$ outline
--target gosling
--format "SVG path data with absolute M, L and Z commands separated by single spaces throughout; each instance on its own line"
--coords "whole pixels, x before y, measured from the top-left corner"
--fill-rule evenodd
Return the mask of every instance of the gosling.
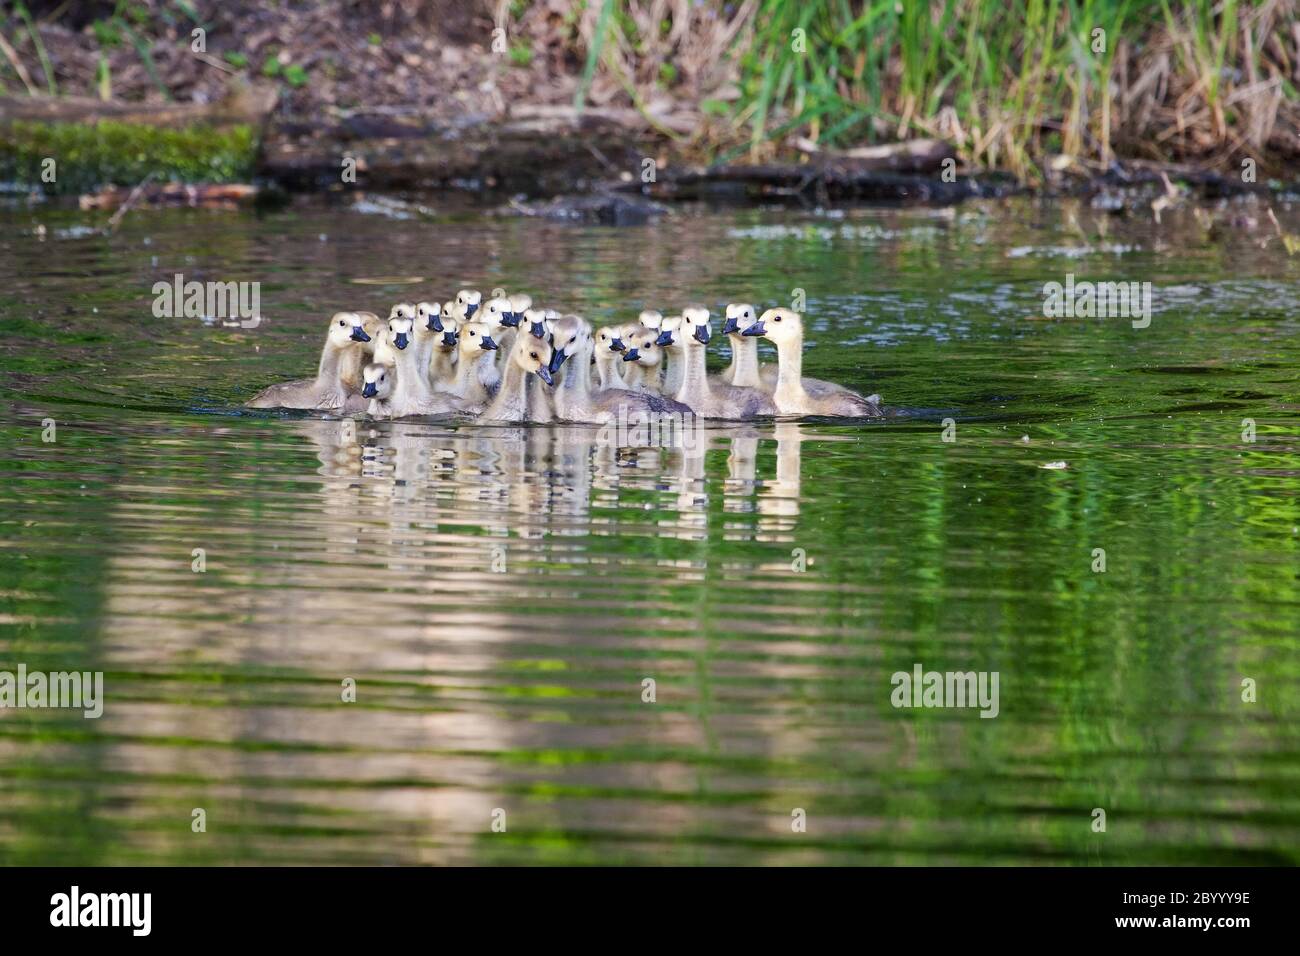
M 745 336 L 763 336 L 776 345 L 778 356 L 778 377 L 772 399 L 782 415 L 818 415 L 832 417 L 875 418 L 883 417 L 880 395 L 862 396 L 844 387 L 825 382 L 819 382 L 826 390 L 819 389 L 814 394 L 802 376 L 803 325 L 801 316 L 792 310 L 780 308 L 765 311 L 757 322 L 744 331 Z
M 371 340 L 364 328 L 362 315 L 352 312 L 338 312 L 331 317 L 324 346 L 315 378 L 272 385 L 260 392 L 247 403 L 247 407 L 332 410 L 340 409 L 346 404 L 348 389 L 341 375 L 345 361 L 361 353 L 361 346 Z

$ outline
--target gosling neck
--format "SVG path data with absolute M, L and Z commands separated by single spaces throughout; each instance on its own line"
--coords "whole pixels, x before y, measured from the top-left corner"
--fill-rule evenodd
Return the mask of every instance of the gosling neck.
M 560 383 L 553 390 L 553 399 L 557 412 L 562 416 L 587 406 L 591 395 L 591 352 L 589 348 L 583 348 L 569 356 L 562 367 Z
M 680 349 L 674 356 L 674 364 L 682 365 L 682 381 L 675 396 L 676 400 L 694 408 L 707 406 L 711 397 L 711 391 L 707 379 L 707 367 L 706 348 L 702 345 L 690 345 L 683 343 Z
M 626 364 L 622 372 L 624 381 L 626 386 L 633 389 L 642 387 L 646 380 L 646 370 L 637 360 Z
M 461 355 L 460 359 L 455 365 L 455 384 L 457 391 L 463 394 L 469 388 L 476 379 L 481 364 L 495 364 L 495 356 L 492 350 L 478 349 L 478 356 L 472 356 Z
M 665 347 L 662 363 L 666 366 L 663 382 L 663 394 L 674 395 L 680 390 L 683 375 L 684 365 L 683 355 L 673 347 Z
M 556 390 L 557 395 L 563 392 L 569 400 L 585 400 L 591 395 L 591 349 L 584 348 L 572 354 L 565 363 L 562 370 L 562 378 L 559 386 Z
M 449 347 L 442 345 L 435 345 L 431 353 L 429 366 L 431 381 L 445 381 L 453 377 L 455 368 L 459 364 L 456 360 L 456 347 Z
M 662 391 L 663 387 L 664 359 L 662 349 L 659 354 L 659 359 L 655 364 L 647 366 L 641 365 L 641 381 L 644 386 Z
M 728 337 L 732 352 L 731 373 L 731 384 L 740 387 L 760 387 L 757 338 L 744 336 L 732 333 Z
M 336 360 L 336 369 L 335 376 L 347 391 L 360 391 L 362 386 L 362 372 L 365 362 L 365 353 L 360 346 L 350 344 L 339 350 L 340 354 Z
M 498 346 L 497 351 L 501 352 L 501 360 L 505 363 L 501 368 L 501 375 L 506 374 L 505 366 L 510 364 L 510 356 L 515 355 L 515 347 L 524 336 L 533 334 L 528 323 L 521 318 L 518 325 L 508 325 L 499 327 L 492 335 Z
M 333 387 L 340 383 L 340 368 L 342 359 L 349 346 L 339 346 L 328 340 L 322 352 L 318 370 L 317 380 L 319 384 Z
M 621 354 L 610 350 L 606 347 L 597 346 L 596 361 L 597 370 L 600 377 L 600 387 L 604 389 L 624 387 L 625 383 L 615 362 L 621 362 Z
M 425 330 L 417 329 L 413 334 L 414 338 L 413 345 L 416 368 L 427 376 L 431 363 L 434 347 L 442 333 L 430 333 Z
M 807 396 L 802 380 L 802 359 L 803 339 L 801 333 L 796 340 L 777 344 L 778 362 L 778 377 L 774 396 L 779 407 L 805 400 Z
M 423 401 L 430 397 L 430 391 L 427 379 L 420 374 L 413 345 L 405 349 L 395 349 L 396 355 L 397 384 L 393 394 L 395 399 L 399 394 L 405 401 Z
M 506 361 L 506 367 L 503 373 L 498 396 L 498 402 L 501 408 L 513 411 L 522 416 L 527 408 L 527 399 L 528 373 L 511 358 Z

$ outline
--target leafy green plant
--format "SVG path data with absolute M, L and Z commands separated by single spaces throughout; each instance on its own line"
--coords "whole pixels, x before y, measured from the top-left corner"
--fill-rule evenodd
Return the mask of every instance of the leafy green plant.
M 511 45 L 509 52 L 509 56 L 512 63 L 517 66 L 524 67 L 528 67 L 532 63 L 534 55 L 531 46 L 525 43 L 516 43 Z

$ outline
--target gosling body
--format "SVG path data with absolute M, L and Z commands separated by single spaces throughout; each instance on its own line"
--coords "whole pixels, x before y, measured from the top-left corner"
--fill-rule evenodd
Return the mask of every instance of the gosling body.
M 336 410 L 344 407 L 350 389 L 344 379 L 353 357 L 362 355 L 361 346 L 371 338 L 364 329 L 362 316 L 356 313 L 340 312 L 332 316 L 315 378 L 276 384 L 264 389 L 247 402 L 247 407 L 262 408 Z
M 460 354 L 454 378 L 444 385 L 444 390 L 462 400 L 466 409 L 483 409 L 495 395 L 500 385 L 501 375 L 495 364 L 495 357 L 499 347 L 490 332 L 488 324 L 484 322 L 468 322 L 458 330 L 458 347 Z
M 711 339 L 708 310 L 701 307 L 692 307 L 683 311 L 680 327 L 669 344 L 681 360 L 683 379 L 676 396 L 678 401 L 688 405 L 701 417 L 740 420 L 745 420 L 776 415 L 779 411 L 772 398 L 757 389 L 710 383 L 707 373 L 706 348 Z
M 628 417 L 641 417 L 651 414 L 691 415 L 693 409 L 677 401 L 657 395 L 620 388 L 593 389 L 591 381 L 592 355 L 595 343 L 590 326 L 578 317 L 568 316 L 557 320 L 554 333 L 555 346 L 550 365 L 553 374 L 563 367 L 563 379 L 554 390 L 555 413 L 561 421 L 602 424 L 621 415 Z
M 833 417 L 877 418 L 883 417 L 879 394 L 865 397 L 844 387 L 819 381 L 810 389 L 802 374 L 803 326 L 800 314 L 787 309 L 769 309 L 760 317 L 759 321 L 744 331 L 745 336 L 764 336 L 776 345 L 778 354 L 778 380 L 771 397 L 782 415 L 819 415 Z
M 518 335 L 502 373 L 500 388 L 494 398 L 481 415 L 481 420 L 497 422 L 518 422 L 531 421 L 529 402 L 529 379 L 540 378 L 544 384 L 550 385 L 553 380 L 548 368 L 552 353 L 550 345 L 544 341 L 528 335 Z

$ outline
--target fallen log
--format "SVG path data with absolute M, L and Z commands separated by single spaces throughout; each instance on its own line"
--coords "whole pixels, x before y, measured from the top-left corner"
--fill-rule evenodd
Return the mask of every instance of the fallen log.
M 101 210 L 118 209 L 128 203 L 144 206 L 181 206 L 211 208 L 232 208 L 253 202 L 259 194 L 255 186 L 244 184 L 200 184 L 158 183 L 133 188 L 117 187 L 107 188 L 95 193 L 79 196 L 79 205 L 82 210 Z
M 175 104 L 149 105 L 74 96 L 0 96 L 0 124 L 17 121 L 90 125 L 102 121 L 157 127 L 179 128 L 197 125 L 220 127 L 246 125 L 260 128 L 276 105 L 279 88 L 266 84 L 232 84 L 230 92 L 219 102 L 208 104 Z
M 291 118 L 276 120 L 262 140 L 260 173 L 289 187 L 308 188 L 339 184 L 345 159 L 356 174 L 356 184 L 370 188 L 497 188 L 539 194 L 565 193 L 621 173 L 639 174 L 643 158 L 659 148 L 662 140 L 645 117 L 633 110 L 574 110 L 570 108 L 527 107 L 501 117 L 466 117 L 454 123 L 377 111 L 352 111 L 331 124 L 310 123 Z
M 946 159 L 956 159 L 956 149 L 948 142 L 935 139 L 921 139 L 840 150 L 827 148 L 802 137 L 794 140 L 793 146 L 799 151 L 823 160 L 835 161 L 843 166 L 855 168 L 864 172 L 883 171 L 922 173 L 940 171 Z

